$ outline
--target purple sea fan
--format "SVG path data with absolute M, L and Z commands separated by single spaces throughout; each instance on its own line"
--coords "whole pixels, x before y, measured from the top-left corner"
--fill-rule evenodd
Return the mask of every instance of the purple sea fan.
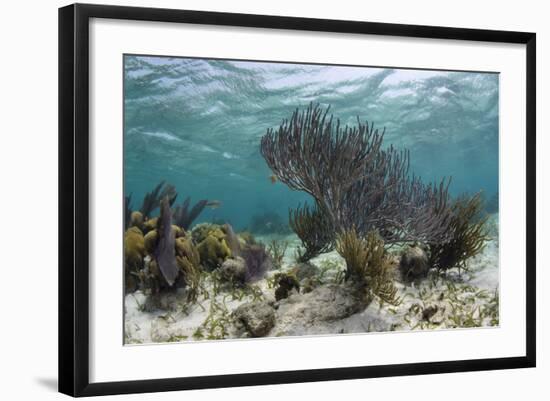
M 263 244 L 256 245 L 248 245 L 241 250 L 241 257 L 245 260 L 247 269 L 246 274 L 246 282 L 253 282 L 263 278 L 266 272 L 272 268 L 272 261 Z
M 241 249 L 238 238 L 230 224 L 227 223 L 223 225 L 223 229 L 226 235 L 225 239 L 228 246 L 231 251 L 232 256 L 235 257 L 241 256 Z
M 178 269 L 176 261 L 175 246 L 175 234 L 172 228 L 169 196 L 165 196 L 161 202 L 160 215 L 158 225 L 159 239 L 154 254 L 156 260 L 162 274 L 169 286 L 173 285 L 178 274 Z

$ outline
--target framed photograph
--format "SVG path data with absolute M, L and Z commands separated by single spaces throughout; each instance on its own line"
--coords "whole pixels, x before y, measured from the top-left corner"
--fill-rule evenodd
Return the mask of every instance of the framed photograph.
M 208 12 L 77 4 L 59 9 L 59 391 L 74 396 L 84 396 L 534 367 L 535 363 L 535 33 Z

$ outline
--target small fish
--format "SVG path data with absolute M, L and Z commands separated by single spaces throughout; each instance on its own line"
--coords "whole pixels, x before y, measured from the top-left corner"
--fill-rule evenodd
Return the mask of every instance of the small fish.
M 273 174 L 269 176 L 269 178 L 272 184 L 275 184 L 278 180 L 277 176 L 274 174 Z
M 215 209 L 219 208 L 222 204 L 222 202 L 218 200 L 209 200 L 206 204 L 205 206 L 210 208 Z

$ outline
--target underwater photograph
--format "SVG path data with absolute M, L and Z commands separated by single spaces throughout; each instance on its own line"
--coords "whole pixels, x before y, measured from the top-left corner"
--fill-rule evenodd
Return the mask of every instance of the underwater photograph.
M 124 345 L 238 339 L 485 328 L 499 326 L 499 73 L 360 66 L 352 66 L 158 56 L 124 55 L 124 153 L 123 157 L 124 191 L 124 264 Z

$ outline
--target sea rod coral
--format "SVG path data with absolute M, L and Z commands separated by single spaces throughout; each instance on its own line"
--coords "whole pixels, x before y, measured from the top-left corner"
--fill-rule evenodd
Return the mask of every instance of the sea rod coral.
M 289 210 L 289 224 L 292 229 L 300 239 L 303 246 L 296 251 L 296 260 L 301 263 L 306 262 L 322 253 L 328 252 L 333 249 L 334 236 L 334 232 L 332 228 L 332 223 L 328 217 L 327 213 L 323 213 L 319 207 L 309 207 L 307 203 L 295 209 Z
M 384 131 L 380 132 L 367 122 L 363 123 L 358 118 L 356 126 L 343 125 L 329 113 L 329 108 L 324 109 L 318 105 L 311 104 L 303 111 L 296 109 L 289 120 L 284 120 L 277 130 L 269 129 L 261 139 L 260 150 L 268 165 L 279 180 L 294 190 L 301 190 L 312 196 L 320 210 L 326 213 L 337 233 L 354 227 L 361 235 L 376 229 L 387 243 L 418 240 L 436 242 L 441 242 L 448 238 L 447 228 L 451 212 L 447 206 L 449 180 L 443 180 L 438 184 L 425 184 L 416 176 L 409 172 L 409 154 L 408 150 L 398 151 L 394 147 L 382 148 Z
M 186 230 L 190 228 L 193 222 L 200 214 L 204 210 L 209 200 L 201 200 L 196 203 L 191 209 L 189 209 L 190 203 L 190 197 L 187 197 L 181 205 L 176 206 L 173 215 L 174 224 L 178 225 Z
M 454 267 L 461 269 L 466 268 L 466 260 L 476 255 L 482 251 L 489 238 L 486 226 L 487 216 L 483 216 L 483 199 L 480 192 L 470 197 L 464 195 L 454 200 L 451 208 L 452 212 L 452 217 L 449 226 L 450 240 L 440 243 L 429 243 L 430 259 L 431 265 L 439 270 L 447 270 Z
M 140 211 L 144 218 L 150 218 L 151 214 L 156 208 L 160 207 L 162 200 L 167 197 L 170 206 L 174 203 L 178 195 L 176 191 L 174 186 L 169 184 L 165 186 L 165 181 L 161 181 L 152 191 L 147 193 L 144 197 Z

